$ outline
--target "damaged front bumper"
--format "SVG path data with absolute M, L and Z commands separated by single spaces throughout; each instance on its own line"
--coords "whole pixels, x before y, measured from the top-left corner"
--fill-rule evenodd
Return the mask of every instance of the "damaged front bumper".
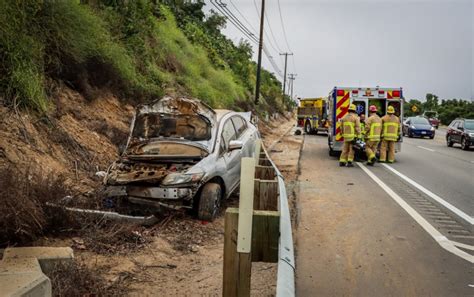
M 197 191 L 197 187 L 184 187 L 180 188 L 176 187 L 164 187 L 142 186 L 109 186 L 107 190 L 109 197 L 115 196 L 116 197 L 123 197 L 132 203 L 157 208 L 164 207 L 172 209 L 188 209 L 192 208 L 192 200 Z

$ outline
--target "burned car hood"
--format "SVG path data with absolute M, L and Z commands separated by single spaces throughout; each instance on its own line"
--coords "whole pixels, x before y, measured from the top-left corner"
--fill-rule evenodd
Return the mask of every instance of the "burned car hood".
M 205 146 L 210 150 L 214 136 L 213 129 L 216 125 L 217 120 L 214 110 L 199 100 L 182 97 L 171 97 L 167 96 L 150 104 L 142 104 L 137 107 L 132 123 L 129 138 L 127 142 L 127 148 L 137 142 L 154 139 L 167 140 L 187 140 L 199 145 Z
M 132 160 L 157 161 L 189 160 L 200 160 L 208 155 L 207 147 L 201 144 L 188 141 L 183 141 L 177 140 L 173 141 L 167 140 L 153 140 L 147 140 L 131 143 L 124 155 L 127 159 Z

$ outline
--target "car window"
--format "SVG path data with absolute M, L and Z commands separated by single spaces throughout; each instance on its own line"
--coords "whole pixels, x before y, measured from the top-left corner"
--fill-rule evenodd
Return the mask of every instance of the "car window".
M 226 150 L 229 146 L 229 142 L 236 139 L 236 132 L 233 124 L 231 120 L 227 120 L 224 125 L 222 132 L 222 137 L 224 141 L 225 148 Z
M 415 117 L 417 118 L 413 118 L 411 122 L 414 124 L 424 124 L 428 125 L 429 123 L 427 119 L 425 118 L 419 117 Z
M 466 120 L 465 123 L 465 128 L 469 130 L 474 130 L 474 120 Z
M 231 119 L 233 123 L 237 133 L 237 137 L 240 137 L 246 129 L 246 124 L 242 118 L 238 116 L 235 116 L 231 118 Z

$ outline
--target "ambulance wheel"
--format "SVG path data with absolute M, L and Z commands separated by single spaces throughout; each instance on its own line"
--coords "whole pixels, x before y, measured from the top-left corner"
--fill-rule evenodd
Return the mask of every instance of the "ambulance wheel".
M 337 157 L 338 156 L 338 152 L 334 150 L 330 147 L 329 150 L 329 156 L 333 157 Z
M 312 130 L 311 128 L 311 124 L 308 120 L 305 124 L 305 133 L 307 134 L 311 134 Z

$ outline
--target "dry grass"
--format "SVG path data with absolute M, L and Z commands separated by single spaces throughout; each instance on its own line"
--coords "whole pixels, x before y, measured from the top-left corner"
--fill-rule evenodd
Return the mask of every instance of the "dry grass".
M 56 176 L 31 169 L 23 173 L 13 167 L 0 169 L 0 214 L 0 246 L 3 246 L 28 242 L 35 239 L 51 226 L 52 219 L 51 215 L 55 215 L 46 211 L 45 203 L 49 201 L 53 202 L 58 201 L 62 198 L 67 195 L 67 190 L 64 185 L 64 178 L 61 176 Z
M 127 295 L 128 291 L 125 281 L 126 276 L 118 278 L 112 281 L 107 281 L 103 275 L 107 272 L 102 268 L 89 268 L 80 262 L 76 261 L 72 263 L 58 263 L 48 275 L 52 282 L 53 296 L 123 296 Z

